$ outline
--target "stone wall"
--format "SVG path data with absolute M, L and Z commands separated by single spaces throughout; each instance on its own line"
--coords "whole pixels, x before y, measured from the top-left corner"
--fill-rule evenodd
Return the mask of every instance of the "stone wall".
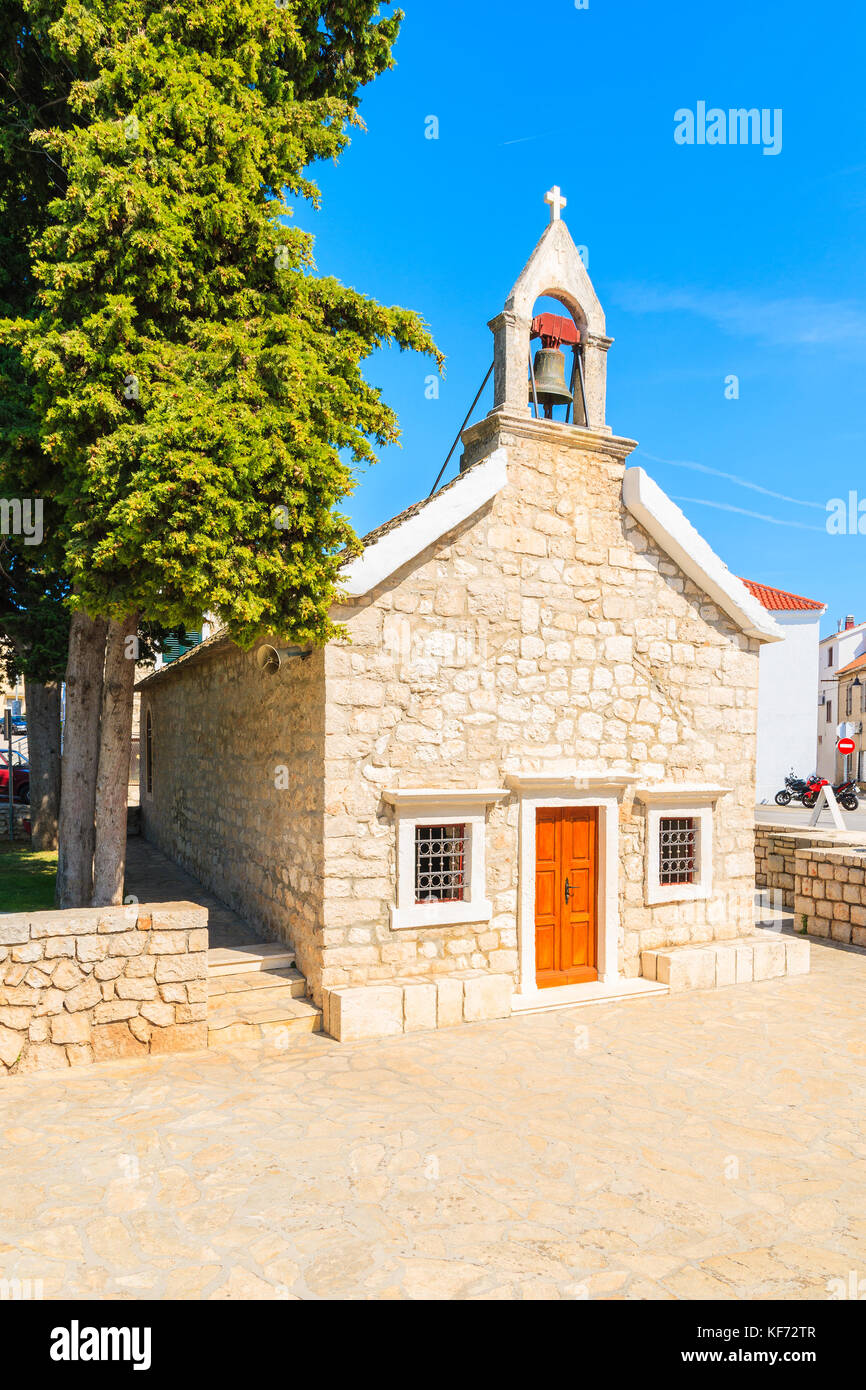
M 297 954 L 299 968 L 315 987 L 321 974 L 318 937 L 322 914 L 324 779 L 323 771 L 324 691 L 323 654 L 290 658 L 275 676 L 261 672 L 252 656 L 227 642 L 199 647 L 142 687 L 142 728 L 149 708 L 152 714 L 153 792 L 148 796 L 142 776 L 141 807 L 143 834 L 266 935 L 291 943 Z
M 0 915 L 0 1075 L 71 1066 L 153 1053 L 163 1053 L 207 1047 L 207 910 L 184 902 L 107 908 Z
M 388 923 L 395 878 L 395 824 L 380 795 L 384 788 L 497 786 L 508 771 L 548 771 L 561 763 L 603 773 L 630 772 L 638 780 L 717 783 L 733 789 L 718 802 L 715 817 L 715 891 L 708 902 L 646 905 L 646 811 L 628 791 L 621 806 L 620 967 L 627 977 L 640 975 L 640 952 L 654 947 L 745 934 L 752 930 L 754 765 L 758 682 L 758 643 L 741 632 L 654 544 L 622 506 L 621 487 L 630 441 L 502 416 L 489 418 L 464 434 L 467 464 L 504 445 L 510 482 L 487 507 L 371 594 L 337 612 L 352 638 L 326 651 L 325 846 L 322 952 L 326 988 L 478 969 L 517 971 L 518 805 L 515 797 L 492 808 L 488 818 L 488 895 L 494 903 L 493 921 L 471 926 L 392 931 Z
M 866 856 L 850 847 L 828 848 L 798 848 L 796 863 L 794 902 L 795 924 L 798 928 L 805 927 L 807 934 L 857 946 L 866 946 Z
M 31 832 L 31 812 L 29 804 L 19 803 L 13 803 L 12 813 L 13 825 L 13 839 L 17 841 L 29 841 Z M 1 801 L 0 806 L 0 839 L 9 840 L 9 810 L 8 801 Z
M 853 844 L 866 844 L 866 836 L 861 832 L 839 832 L 834 829 L 806 827 L 801 828 L 766 825 L 757 825 L 755 831 L 756 887 L 779 893 L 782 907 L 791 912 L 795 908 L 796 878 L 803 870 L 798 868 L 797 859 L 802 850 Z
M 305 660 L 291 657 L 274 677 L 227 642 L 205 644 L 142 686 L 142 715 L 153 713 L 154 790 L 142 795 L 143 833 L 260 929 L 292 943 L 317 1004 L 327 990 L 480 971 L 518 978 L 518 798 L 512 795 L 490 808 L 487 824 L 487 897 L 493 902 L 493 920 L 460 926 L 391 930 L 396 870 L 395 817 L 381 796 L 385 788 L 503 786 L 507 774 L 572 768 L 633 778 L 620 808 L 619 968 L 626 977 L 639 976 L 641 951 L 752 932 L 754 777 L 759 644 L 741 631 L 661 552 L 622 505 L 620 490 L 631 441 L 541 422 L 496 416 L 465 432 L 467 464 L 503 446 L 508 458 L 508 483 L 490 504 L 369 594 L 334 611 L 349 636 Z M 714 892 L 707 901 L 647 904 L 647 809 L 634 795 L 634 784 L 659 781 L 728 786 L 714 813 Z

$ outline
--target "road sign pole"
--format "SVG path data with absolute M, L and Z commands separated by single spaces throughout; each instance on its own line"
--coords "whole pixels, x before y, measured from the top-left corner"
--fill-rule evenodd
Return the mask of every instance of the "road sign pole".
M 12 717 L 11 710 L 7 707 L 4 714 L 4 729 L 7 745 L 8 795 L 9 830 L 9 840 L 14 841 L 14 799 L 12 753 Z

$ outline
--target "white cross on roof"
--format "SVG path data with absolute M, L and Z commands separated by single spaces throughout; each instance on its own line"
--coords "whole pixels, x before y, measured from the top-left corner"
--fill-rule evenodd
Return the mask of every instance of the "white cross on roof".
M 545 202 L 551 207 L 551 214 L 550 218 L 551 222 L 560 220 L 561 214 L 561 210 L 567 206 L 567 199 L 561 195 L 560 186 L 556 185 L 545 194 Z

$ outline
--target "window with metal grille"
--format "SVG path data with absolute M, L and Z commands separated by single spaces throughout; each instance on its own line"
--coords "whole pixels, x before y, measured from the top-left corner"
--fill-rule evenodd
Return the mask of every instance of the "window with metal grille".
M 692 817 L 661 818 L 659 825 L 659 881 L 661 885 L 690 884 L 696 882 L 698 867 L 698 845 L 699 829 L 697 819 Z
M 462 901 L 464 897 L 466 853 L 466 828 L 464 824 L 416 826 L 415 837 L 415 903 L 431 902 Z

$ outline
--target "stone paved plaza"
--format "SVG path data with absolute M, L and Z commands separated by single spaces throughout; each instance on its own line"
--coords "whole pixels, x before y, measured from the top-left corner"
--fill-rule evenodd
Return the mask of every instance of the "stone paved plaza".
M 864 1152 L 866 952 L 815 943 L 812 974 L 733 988 L 544 1014 L 380 1041 L 341 1045 L 315 1034 L 282 1051 L 275 1046 L 174 1056 L 8 1079 L 0 1085 L 0 1278 L 41 1279 L 44 1297 L 305 1299 L 828 1298 L 827 1281 L 866 1276 L 866 1156 Z

